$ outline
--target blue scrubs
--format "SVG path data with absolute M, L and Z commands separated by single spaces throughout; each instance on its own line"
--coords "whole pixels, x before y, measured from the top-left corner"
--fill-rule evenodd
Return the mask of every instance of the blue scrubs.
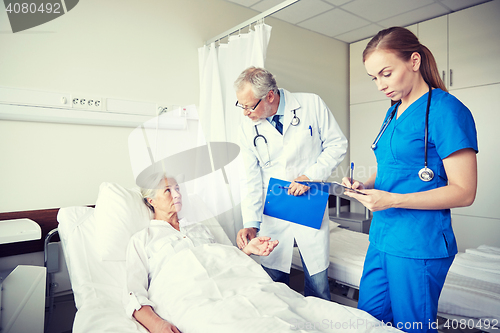
M 370 230 L 370 244 L 361 281 L 358 307 L 368 312 L 381 320 L 389 321 L 408 332 L 436 331 L 431 324 L 435 322 L 437 314 L 437 302 L 449 267 L 458 249 L 451 224 L 451 214 L 449 209 L 439 210 L 423 210 L 392 208 L 378 212 L 374 212 Z M 426 191 L 447 185 L 447 177 L 442 160 L 457 151 L 470 147 L 478 152 L 476 128 L 471 112 L 455 97 L 439 89 L 433 89 L 429 113 L 428 166 L 435 174 L 433 180 L 424 183 L 418 176 L 419 170 L 424 167 L 424 150 L 425 116 L 428 94 L 422 96 L 405 110 L 399 118 L 394 117 L 379 140 L 375 152 L 377 160 L 377 173 L 374 188 L 393 193 L 412 193 Z M 386 115 L 387 119 L 396 106 L 392 106 Z M 416 326 L 416 330 L 407 327 Z

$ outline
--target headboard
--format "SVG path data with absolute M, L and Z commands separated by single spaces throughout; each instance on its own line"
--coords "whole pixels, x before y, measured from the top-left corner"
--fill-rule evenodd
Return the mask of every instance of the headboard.
M 4 257 L 21 254 L 43 251 L 44 249 L 44 240 L 46 235 L 52 230 L 58 227 L 57 216 L 59 209 L 58 207 L 53 209 L 49 209 L 26 211 L 10 212 L 0 213 L 0 221 L 3 220 L 28 218 L 34 221 L 40 225 L 42 234 L 42 238 L 39 240 L 28 241 L 8 244 L 0 244 L 0 257 Z M 54 235 L 52 241 L 59 241 L 58 237 Z

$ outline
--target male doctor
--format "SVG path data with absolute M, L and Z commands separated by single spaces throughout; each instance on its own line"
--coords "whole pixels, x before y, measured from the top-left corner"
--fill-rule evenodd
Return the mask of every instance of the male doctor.
M 239 135 L 239 142 L 245 167 L 245 179 L 242 185 L 242 211 L 244 228 L 239 231 L 237 237 L 237 244 L 241 249 L 259 232 L 281 242 L 268 257 L 261 258 L 261 264 L 274 281 L 288 284 L 294 244 L 299 247 L 305 278 L 304 294 L 330 300 L 330 294 L 327 273 L 329 262 L 329 218 L 326 210 L 320 230 L 277 219 L 263 214 L 264 201 L 270 177 L 292 181 L 287 193 L 296 196 L 305 194 L 309 188 L 295 182 L 303 180 L 326 180 L 343 159 L 347 148 L 347 141 L 327 106 L 318 95 L 306 93 L 292 93 L 283 89 L 278 89 L 274 76 L 268 71 L 262 68 L 250 67 L 241 73 L 235 82 L 237 101 L 236 105 L 242 108 L 245 118 L 242 123 Z

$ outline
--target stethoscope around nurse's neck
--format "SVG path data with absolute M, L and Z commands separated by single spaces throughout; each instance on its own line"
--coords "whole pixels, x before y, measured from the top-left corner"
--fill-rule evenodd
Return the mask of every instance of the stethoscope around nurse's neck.
M 418 173 L 419 178 L 423 181 L 431 181 L 434 177 L 434 173 L 431 169 L 427 167 L 427 162 L 428 140 L 428 121 L 429 111 L 432 93 L 432 87 L 428 84 L 429 88 L 425 118 L 425 129 L 424 140 L 425 144 L 424 153 L 425 158 L 424 163 L 424 167 Z M 396 114 L 401 102 L 400 100 L 394 108 L 394 109 L 386 120 L 383 124 L 381 129 L 379 133 L 376 137 L 371 147 L 372 150 L 375 150 L 379 141 L 381 137 Z
M 261 123 L 254 125 L 256 133 L 256 135 L 253 141 L 255 149 L 256 148 L 259 159 L 262 164 L 263 167 L 269 167 L 271 163 L 270 160 L 270 156 L 268 143 L 266 138 L 258 132 L 258 128 L 256 127 Z M 266 156 L 265 154 L 266 159 L 262 160 L 262 155 L 259 150 L 258 146 L 259 142 L 263 142 L 265 144 L 266 148 Z M 292 110 L 294 114 L 294 116 L 291 121 L 290 124 L 293 126 L 297 126 L 300 122 L 300 118 L 298 118 L 296 114 L 296 110 Z

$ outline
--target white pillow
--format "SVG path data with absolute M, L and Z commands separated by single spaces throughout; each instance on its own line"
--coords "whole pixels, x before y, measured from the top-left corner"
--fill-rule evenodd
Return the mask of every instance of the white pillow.
M 148 226 L 153 215 L 144 203 L 139 189 L 126 189 L 117 184 L 105 182 L 101 184 L 95 208 L 96 228 L 96 232 L 97 250 L 100 255 L 102 260 L 126 260 L 126 250 L 130 237 L 138 231 Z
M 113 301 L 117 305 L 122 306 L 123 287 L 126 283 L 125 261 L 102 261 L 100 255 L 97 253 L 98 245 L 96 241 L 96 227 L 95 208 L 74 206 L 60 209 L 57 216 L 59 222 L 58 229 L 62 242 L 72 288 L 76 305 L 79 310 L 99 299 L 100 301 L 109 300 Z

